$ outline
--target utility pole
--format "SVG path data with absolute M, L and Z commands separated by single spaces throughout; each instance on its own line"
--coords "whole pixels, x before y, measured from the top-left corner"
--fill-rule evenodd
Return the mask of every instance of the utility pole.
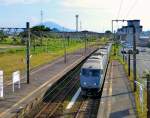
M 143 80 L 144 78 L 147 83 L 146 90 L 147 88 L 147 118 L 150 118 L 150 71 L 145 71 L 145 72 L 143 76 Z
M 41 27 L 43 24 L 43 10 L 41 10 Z
M 128 76 L 130 76 L 130 54 L 128 54 Z
M 26 24 L 27 33 L 27 37 L 26 48 L 26 62 L 27 74 L 26 72 L 27 80 L 27 84 L 31 83 L 30 82 L 30 24 L 28 21 Z
M 112 35 L 114 31 L 114 29 L 113 24 L 114 20 L 113 19 L 111 25 L 112 23 Z
M 130 67 L 131 63 L 130 65 L 130 59 L 131 55 L 133 52 L 134 51 L 130 50 L 128 52 L 128 76 L 130 76 Z
M 114 54 L 116 57 L 116 32 L 114 30 Z
M 87 45 L 87 35 L 85 31 L 85 53 L 86 55 Z
M 125 54 L 123 53 L 123 63 L 125 60 Z M 123 52 L 124 52 L 124 46 L 123 48 Z
M 136 72 L 136 56 L 137 52 L 136 47 L 136 31 L 135 26 L 132 26 L 133 30 L 133 71 L 134 85 L 134 92 L 136 92 L 136 82 L 135 84 L 136 80 L 136 75 L 137 77 Z
M 76 17 L 76 32 L 78 32 L 78 21 L 79 15 L 74 16 Z
M 65 37 L 64 40 L 64 59 L 65 65 L 67 62 L 67 57 L 66 46 Z
M 64 42 L 63 45 L 64 45 L 64 63 L 66 64 L 67 63 L 67 50 L 66 50 L 66 33 L 65 32 L 63 32 L 64 33 L 63 42 Z M 63 30 L 64 31 L 64 30 Z

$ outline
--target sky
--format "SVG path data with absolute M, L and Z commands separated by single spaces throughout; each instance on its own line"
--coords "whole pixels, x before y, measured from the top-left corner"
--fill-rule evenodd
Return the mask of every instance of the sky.
M 100 32 L 103 32 L 107 30 L 111 30 L 111 20 L 116 19 L 139 19 L 141 20 L 141 24 L 144 28 L 144 30 L 150 30 L 150 15 L 147 14 L 150 10 L 150 0 L 0 0 L 0 27 L 25 27 L 25 24 L 28 20 L 32 26 L 37 24 L 40 23 L 40 11 L 42 10 L 44 15 L 43 16 L 43 21 L 52 21 L 57 23 L 63 26 L 71 29 L 75 29 L 75 15 L 79 13 L 79 21 L 81 22 L 82 30 L 88 30 Z M 116 23 L 114 28 L 118 28 L 122 26 L 123 25 L 127 25 L 124 23 Z

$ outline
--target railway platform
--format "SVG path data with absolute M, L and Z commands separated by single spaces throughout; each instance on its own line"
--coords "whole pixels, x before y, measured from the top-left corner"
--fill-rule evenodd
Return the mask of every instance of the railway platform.
M 30 74 L 30 84 L 26 84 L 26 79 L 24 78 L 21 79 L 21 88 L 19 89 L 16 88 L 14 94 L 12 91 L 12 86 L 10 83 L 4 87 L 4 95 L 5 95 L 4 99 L 0 99 L 0 118 L 10 118 L 14 116 L 18 111 L 22 109 L 28 104 L 34 100 L 39 96 L 43 95 L 47 90 L 50 87 L 57 81 L 61 78 L 67 73 L 75 67 L 95 50 L 95 48 L 88 48 L 86 52 L 87 53 L 83 55 L 83 53 L 82 53 L 84 50 L 85 49 L 77 51 L 76 53 L 68 54 L 67 59 L 67 63 L 64 63 L 64 58 L 62 57 L 50 63 L 33 70 Z
M 105 81 L 103 90 L 100 104 L 98 112 L 98 114 L 97 118 L 136 118 L 136 110 L 134 98 L 133 93 L 133 91 L 131 90 L 129 82 L 123 67 L 118 61 L 113 61 L 111 62 L 113 63 L 109 64 L 108 71 L 106 76 L 106 80 Z

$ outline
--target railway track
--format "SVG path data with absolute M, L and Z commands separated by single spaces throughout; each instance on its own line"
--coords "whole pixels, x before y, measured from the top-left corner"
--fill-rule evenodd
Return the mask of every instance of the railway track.
M 40 102 L 39 103 L 36 108 L 33 108 L 31 112 L 26 114 L 24 117 L 25 118 L 54 118 L 66 115 L 64 113 L 65 109 L 63 108 L 64 106 L 64 102 L 68 97 L 68 96 L 72 97 L 77 90 L 79 86 L 79 77 L 80 69 L 83 63 L 82 61 L 77 67 L 73 69 L 68 73 L 59 81 L 54 84 L 42 97 Z M 72 116 L 75 118 L 85 117 L 86 118 L 97 115 L 97 111 L 99 106 L 99 101 L 100 99 L 82 98 L 81 102 L 76 111 Z
M 45 94 L 37 106 L 38 107 L 34 109 L 29 113 L 25 115 L 25 118 L 48 118 L 55 117 L 63 113 L 63 104 L 67 97 L 69 96 L 73 96 L 74 94 L 77 90 L 79 86 L 79 78 L 80 68 L 82 64 L 81 62 L 81 64 L 66 75 L 62 78 L 62 80 L 54 84 Z
M 82 101 L 77 108 L 74 115 L 73 114 L 73 118 L 96 118 L 97 116 L 98 109 L 99 107 L 100 99 L 92 98 L 85 98 L 87 99 L 83 98 Z
M 61 106 L 62 103 L 68 95 L 74 88 L 77 83 L 78 82 L 68 82 L 65 87 L 65 90 L 61 92 L 58 92 L 49 103 L 45 105 L 45 107 L 34 117 L 37 118 L 48 118 L 53 116 L 54 118 L 56 111 L 57 113 L 57 109 Z
M 81 63 L 71 70 L 65 75 L 60 79 L 53 84 L 49 84 L 49 89 L 43 93 L 32 102 L 28 105 L 24 106 L 26 107 L 15 114 L 14 118 L 43 118 L 49 117 L 47 118 L 54 117 L 55 117 L 61 114 L 63 116 L 62 111 L 65 111 L 65 109 L 61 107 L 67 107 L 65 106 L 68 100 L 69 102 L 71 98 L 75 93 L 78 90 L 79 86 L 79 78 L 78 78 L 80 71 L 80 69 L 86 59 L 84 59 Z M 91 54 L 87 57 L 88 58 Z

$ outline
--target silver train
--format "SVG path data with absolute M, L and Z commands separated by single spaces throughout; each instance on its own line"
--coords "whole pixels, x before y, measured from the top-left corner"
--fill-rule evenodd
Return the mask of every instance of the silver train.
M 103 84 L 107 68 L 108 63 L 109 61 L 109 57 L 111 49 L 111 44 L 108 45 L 98 49 L 93 55 L 91 55 L 83 65 L 81 68 L 80 75 L 80 82 L 81 90 L 82 90 L 81 92 L 83 96 L 93 95 L 95 96 L 99 95 L 100 92 Z

